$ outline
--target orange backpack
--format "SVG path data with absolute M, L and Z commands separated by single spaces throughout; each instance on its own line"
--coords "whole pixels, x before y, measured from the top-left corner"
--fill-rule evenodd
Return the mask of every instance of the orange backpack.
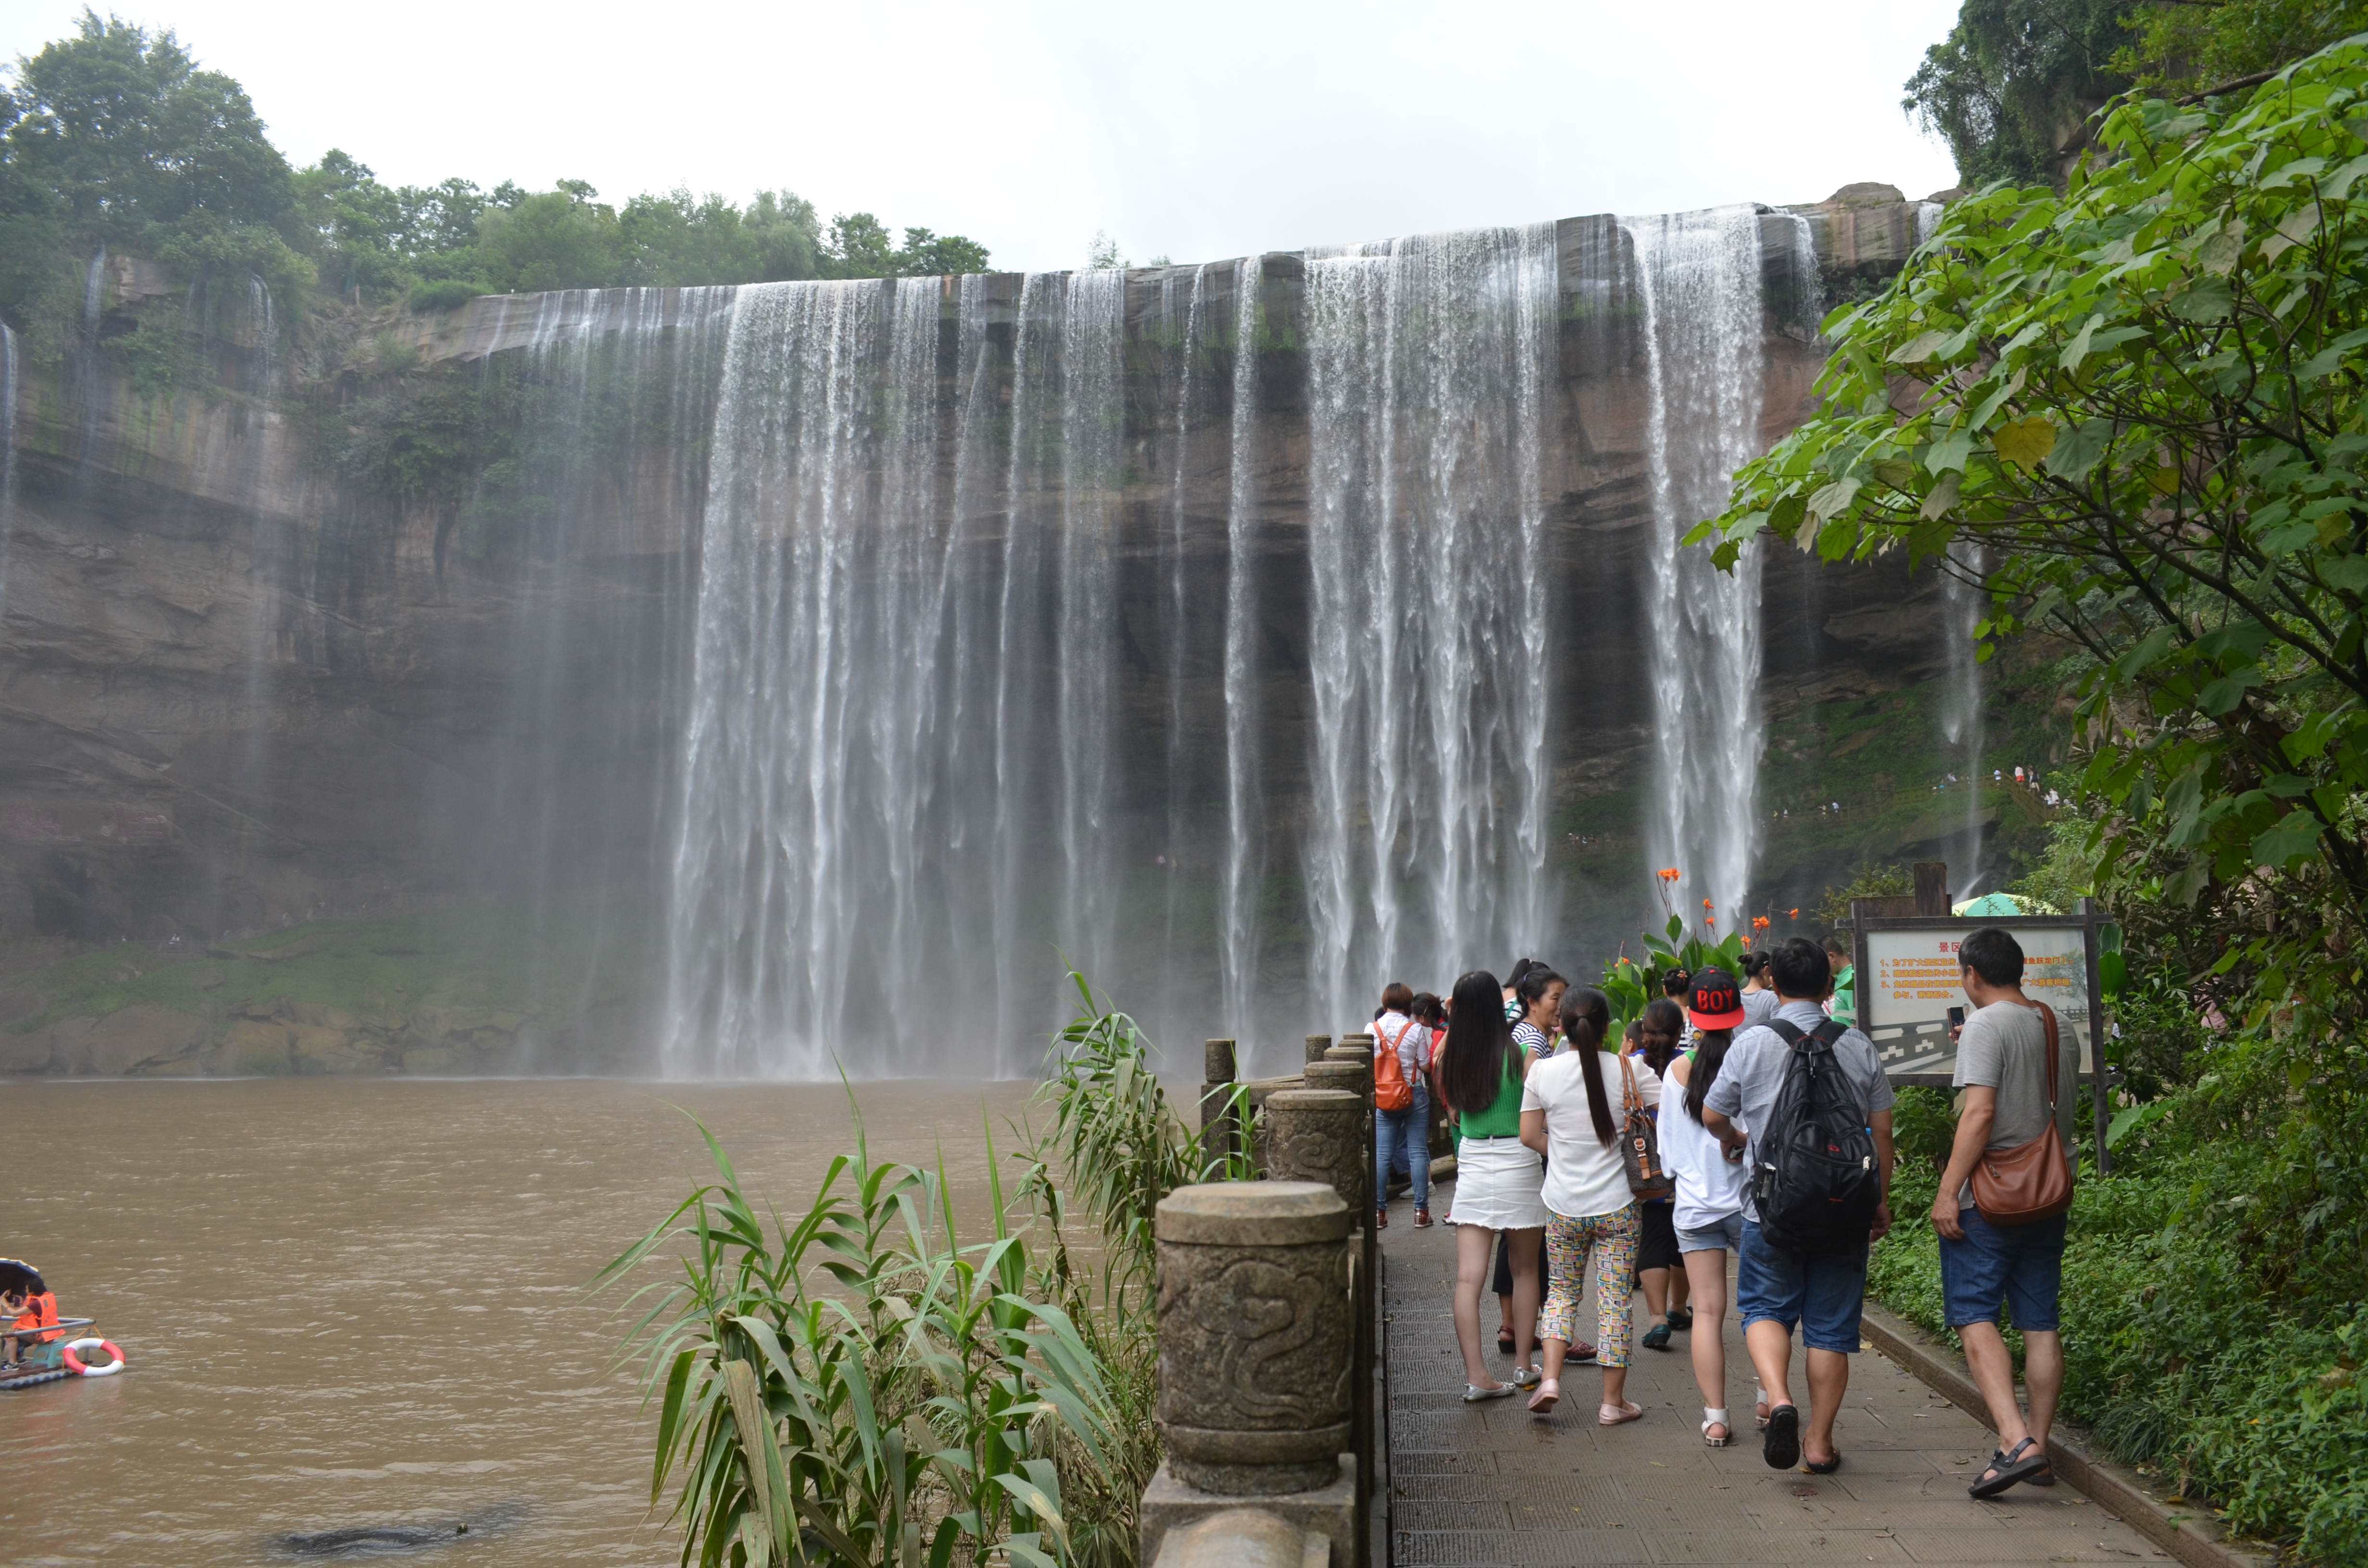
M 1413 1104 L 1413 1088 L 1404 1075 L 1398 1048 L 1406 1032 L 1417 1026 L 1410 1018 L 1398 1032 L 1398 1038 L 1389 1041 L 1376 1053 L 1373 1064 L 1375 1104 L 1379 1110 L 1395 1112 L 1409 1109 Z

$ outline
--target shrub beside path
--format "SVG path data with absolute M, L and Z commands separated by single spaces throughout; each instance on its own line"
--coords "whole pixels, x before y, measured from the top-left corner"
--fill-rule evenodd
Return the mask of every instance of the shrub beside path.
M 2002 1501 L 1977 1504 L 1964 1491 L 1993 1449 L 1992 1433 L 1873 1349 L 1855 1358 L 1848 1403 L 1836 1427 L 1845 1466 L 1832 1477 L 1768 1469 L 1751 1419 L 1751 1379 L 1737 1324 L 1727 1314 L 1729 1406 L 1739 1429 L 1734 1447 L 1705 1449 L 1686 1334 L 1676 1335 L 1667 1354 L 1638 1348 L 1627 1396 L 1647 1411 L 1645 1419 L 1608 1430 L 1595 1425 L 1600 1379 L 1590 1366 L 1574 1368 L 1554 1416 L 1531 1416 L 1522 1397 L 1467 1406 L 1450 1311 L 1454 1235 L 1444 1223 L 1419 1233 L 1403 1199 L 1383 1234 L 1389 1321 L 1390 1464 L 1396 1565 L 1520 1565 L 1666 1563 L 1700 1565 L 1903 1563 L 1998 1564 L 2170 1562 L 2169 1555 L 2070 1486 L 2014 1488 Z M 1493 1352 L 1494 1299 L 1483 1301 L 1494 1369 L 1510 1367 Z M 1795 1398 L 1806 1399 L 1796 1349 Z M 1445 1214 L 1451 1194 L 1439 1192 L 1435 1212 Z M 1592 1321 L 1592 1290 L 1581 1323 Z

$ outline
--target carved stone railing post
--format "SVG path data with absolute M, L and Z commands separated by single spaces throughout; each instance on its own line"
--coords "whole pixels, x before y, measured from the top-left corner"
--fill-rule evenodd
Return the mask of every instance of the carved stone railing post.
M 1323 1060 L 1332 1044 L 1332 1037 L 1326 1035 L 1310 1035 L 1305 1038 L 1305 1059 L 1310 1062 Z
M 1268 1181 L 1188 1186 L 1170 1194 L 1157 1208 L 1159 1388 L 1156 1419 L 1167 1456 L 1144 1493 L 1140 1512 L 1141 1562 L 1156 1565 L 1168 1532 L 1248 1505 L 1327 1540 L 1329 1568 L 1350 1568 L 1357 1557 L 1359 1492 L 1352 1444 L 1355 1326 L 1350 1314 L 1350 1209 L 1329 1182 Z
M 1355 1258 L 1350 1302 L 1354 1318 L 1352 1403 L 1355 1420 L 1358 1496 L 1361 1506 L 1370 1499 L 1373 1473 L 1373 1306 L 1378 1253 L 1374 1212 L 1370 1071 L 1364 1071 L 1362 1091 L 1314 1087 L 1317 1076 L 1328 1069 L 1361 1070 L 1356 1062 L 1309 1063 L 1310 1088 L 1274 1094 L 1268 1100 L 1269 1131 L 1268 1175 L 1279 1180 L 1329 1181 L 1358 1221 L 1347 1243 Z
M 1273 1093 L 1267 1100 L 1268 1135 L 1267 1175 L 1277 1181 L 1323 1181 L 1335 1187 L 1355 1221 L 1366 1220 L 1371 1212 L 1371 1166 L 1363 1159 L 1366 1117 L 1364 1097 L 1349 1090 L 1310 1088 Z
M 1200 1096 L 1200 1123 L 1203 1135 L 1203 1147 L 1211 1153 L 1233 1153 L 1237 1146 L 1240 1130 L 1230 1105 L 1236 1072 L 1236 1042 L 1229 1038 L 1204 1041 L 1204 1078 Z M 1212 1121 L 1223 1124 L 1212 1129 Z

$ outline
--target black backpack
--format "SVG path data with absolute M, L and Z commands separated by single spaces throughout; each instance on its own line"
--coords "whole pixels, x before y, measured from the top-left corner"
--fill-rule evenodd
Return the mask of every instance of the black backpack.
M 1767 1128 L 1758 1134 L 1750 1190 L 1762 1233 L 1770 1243 L 1792 1252 L 1821 1256 L 1845 1256 L 1867 1243 L 1883 1194 L 1876 1151 L 1857 1096 L 1834 1055 L 1833 1045 L 1850 1026 L 1831 1017 L 1807 1034 L 1787 1021 L 1771 1017 L 1767 1024 L 1793 1048 Z

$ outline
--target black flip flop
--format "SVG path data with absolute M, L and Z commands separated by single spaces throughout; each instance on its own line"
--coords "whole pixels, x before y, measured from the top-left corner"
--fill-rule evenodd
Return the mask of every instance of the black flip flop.
M 1772 1407 L 1769 1423 L 1763 1433 L 1763 1459 L 1771 1469 L 1792 1470 L 1800 1460 L 1799 1415 L 1795 1405 L 1788 1403 Z
M 1836 1472 L 1841 1467 L 1843 1457 L 1838 1450 L 1831 1459 L 1826 1461 L 1817 1461 L 1803 1459 L 1802 1469 L 1812 1474 L 1827 1475 Z
M 1514 1336 L 1508 1333 L 1500 1331 L 1497 1342 L 1500 1354 L 1510 1355 L 1514 1353 L 1517 1347 Z
M 1993 1497 L 2050 1467 L 2044 1451 L 2035 1451 L 2036 1444 L 2027 1437 L 2010 1452 L 1996 1449 L 1982 1476 L 1977 1476 L 1968 1488 L 1970 1495 L 1977 1500 Z

